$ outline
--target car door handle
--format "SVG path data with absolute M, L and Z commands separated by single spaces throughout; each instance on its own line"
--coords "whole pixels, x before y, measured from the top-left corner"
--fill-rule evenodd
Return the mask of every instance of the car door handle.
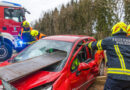
M 76 71 L 76 76 L 79 76 L 81 71 Z
M 81 70 L 83 71 L 78 71 L 77 69 L 76 73 L 76 76 L 80 75 L 81 72 L 87 70 L 91 69 L 89 68 L 85 69 Z

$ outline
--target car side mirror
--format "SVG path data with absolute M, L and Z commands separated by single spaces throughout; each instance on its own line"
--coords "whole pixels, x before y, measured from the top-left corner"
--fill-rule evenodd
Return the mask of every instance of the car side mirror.
M 86 63 L 82 62 L 84 63 L 81 63 L 79 64 L 77 72 L 76 71 L 76 76 L 78 76 L 79 75 L 81 71 L 88 70 L 90 69 L 90 66 Z

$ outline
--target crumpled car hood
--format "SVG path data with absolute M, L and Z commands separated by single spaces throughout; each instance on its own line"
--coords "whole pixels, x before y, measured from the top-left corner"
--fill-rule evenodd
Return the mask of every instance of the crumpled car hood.
M 42 85 L 46 84 L 50 82 L 52 82 L 57 79 L 60 75 L 61 72 L 53 72 L 43 71 L 39 71 L 26 77 L 16 81 L 11 84 L 14 86 L 19 90 L 23 90 L 22 86 L 23 87 L 27 87 L 23 89 L 25 90 L 32 89 L 32 88 Z
M 0 63 L 0 67 L 2 67 L 6 66 L 10 64 L 8 61 L 3 61 L 5 62 Z

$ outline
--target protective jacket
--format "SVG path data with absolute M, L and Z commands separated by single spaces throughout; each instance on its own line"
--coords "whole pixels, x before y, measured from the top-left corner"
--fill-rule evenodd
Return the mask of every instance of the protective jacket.
M 23 40 L 23 42 L 28 42 L 26 43 L 31 44 L 36 41 L 36 38 L 31 35 L 30 33 L 32 29 L 31 27 L 29 30 L 24 30 L 26 29 L 22 28 L 18 35 L 19 38 Z
M 37 41 L 38 40 L 42 38 L 46 37 L 46 35 L 41 33 L 39 33 L 37 37 Z
M 111 37 L 106 38 L 103 40 L 101 40 L 97 42 L 92 42 L 88 44 L 88 47 L 92 49 L 106 50 L 107 58 L 108 74 L 108 76 L 114 79 L 123 80 L 130 80 L 130 37 L 129 39 L 126 35 L 122 34 L 117 34 L 119 35 L 115 35 Z
M 130 38 L 130 34 L 126 35 Z

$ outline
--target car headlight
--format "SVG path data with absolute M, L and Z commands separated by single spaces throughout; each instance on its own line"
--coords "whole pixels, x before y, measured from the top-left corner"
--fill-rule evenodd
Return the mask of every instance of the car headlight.
M 0 90 L 3 90 L 3 85 L 0 85 Z
M 2 81 L 3 89 L 6 90 L 17 90 L 17 89 L 7 82 L 3 80 Z
M 52 90 L 52 85 L 47 85 L 47 86 L 42 89 L 44 90 Z

